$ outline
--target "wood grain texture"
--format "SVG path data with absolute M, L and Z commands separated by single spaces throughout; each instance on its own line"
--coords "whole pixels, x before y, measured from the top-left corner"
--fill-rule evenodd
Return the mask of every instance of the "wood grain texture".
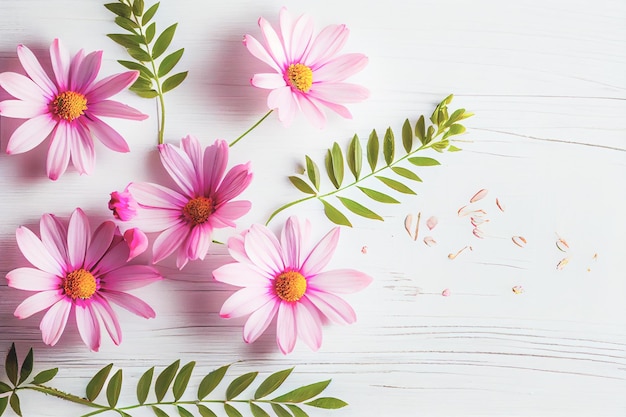
M 351 404 L 340 411 L 311 410 L 310 416 L 626 416 L 626 282 L 624 273 L 626 188 L 626 3 L 619 0 L 534 0 L 515 3 L 492 0 L 460 1 L 320 1 L 316 2 L 163 0 L 157 19 L 160 29 L 179 21 L 174 44 L 187 50 L 179 66 L 190 70 L 188 81 L 167 96 L 166 142 L 174 143 L 187 134 L 197 135 L 206 146 L 216 138 L 234 139 L 265 113 L 265 93 L 249 86 L 250 75 L 265 69 L 241 45 L 242 34 L 260 35 L 256 22 L 260 15 L 275 23 L 282 4 L 295 13 L 310 13 L 319 27 L 346 22 L 352 33 L 344 50 L 369 55 L 369 67 L 350 80 L 371 88 L 371 99 L 351 106 L 353 120 L 330 116 L 326 130 L 316 131 L 302 117 L 286 129 L 272 116 L 231 151 L 231 164 L 252 161 L 255 179 L 243 196 L 253 202 L 253 210 L 240 221 L 237 231 L 265 220 L 275 208 L 299 196 L 287 180 L 309 154 L 320 162 L 333 140 L 346 145 L 354 133 L 365 139 L 372 129 L 401 128 L 404 118 L 415 120 L 451 92 L 455 94 L 453 105 L 475 112 L 460 153 L 441 155 L 442 166 L 421 169 L 417 196 L 400 196 L 403 205 L 377 206 L 386 221 L 355 220 L 353 229 L 342 229 L 339 247 L 330 267 L 359 268 L 376 278 L 369 288 L 348 298 L 360 318 L 354 326 L 326 326 L 323 347 L 311 353 L 301 342 L 289 357 L 278 353 L 272 328 L 252 346 L 242 343 L 242 320 L 223 320 L 216 314 L 233 289 L 211 281 L 210 271 L 231 260 L 223 247 L 213 246 L 209 258 L 178 271 L 169 259 L 159 268 L 168 279 L 139 292 L 157 310 L 157 319 L 146 321 L 120 311 L 125 341 L 118 347 L 106 340 L 98 354 L 87 351 L 71 323 L 58 345 L 51 349 L 40 342 L 39 315 L 20 321 L 12 313 L 26 294 L 0 283 L 0 353 L 15 341 L 22 355 L 33 345 L 37 370 L 59 365 L 55 387 L 80 394 L 95 371 L 112 361 L 125 371 L 121 403 L 134 401 L 134 386 L 144 370 L 154 365 L 161 368 L 177 359 L 199 361 L 192 385 L 217 366 L 237 361 L 229 378 L 255 369 L 267 374 L 296 364 L 292 386 L 333 378 L 327 393 Z M 123 93 L 118 98 L 152 116 L 146 122 L 111 122 L 128 140 L 133 152 L 118 155 L 97 144 L 97 168 L 91 176 L 79 176 L 72 168 L 56 183 L 45 178 L 45 145 L 25 155 L 8 156 L 4 150 L 17 121 L 0 117 L 0 275 L 26 263 L 15 244 L 14 231 L 21 224 L 37 229 L 39 216 L 47 212 L 66 217 L 78 205 L 96 220 L 108 219 L 108 194 L 134 180 L 166 181 L 156 153 L 156 110 L 154 102 Z M 20 71 L 14 47 L 26 43 L 48 66 L 47 49 L 53 38 L 60 37 L 72 51 L 104 49 L 103 75 L 121 71 L 116 59 L 125 59 L 125 52 L 104 35 L 117 31 L 111 16 L 98 1 L 62 0 L 0 0 L 0 71 Z M 480 203 L 494 216 L 488 239 L 476 240 L 466 219 L 457 217 L 457 211 L 482 187 L 490 192 Z M 22 398 L 24 416 L 78 416 L 86 410 L 37 393 Z M 430 248 L 405 233 L 404 216 L 420 212 L 423 221 L 434 214 L 440 223 L 431 233 L 439 244 Z M 331 227 L 316 204 L 304 204 L 282 213 L 270 225 L 275 231 L 291 213 L 311 218 L 318 238 Z M 570 262 L 561 272 L 555 266 L 565 255 L 554 246 L 558 235 L 571 243 Z M 521 249 L 509 240 L 514 235 L 524 236 L 529 243 Z M 447 256 L 468 245 L 473 247 L 452 261 Z M 506 212 L 496 211 L 495 196 L 506 204 Z M 223 230 L 215 238 L 223 241 L 236 230 Z M 525 288 L 522 295 L 510 291 L 517 284 Z M 449 287 L 450 297 L 440 296 Z

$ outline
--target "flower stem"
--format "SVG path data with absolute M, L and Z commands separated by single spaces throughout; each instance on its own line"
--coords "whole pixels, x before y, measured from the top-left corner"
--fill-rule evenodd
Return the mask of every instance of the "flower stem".
M 29 386 L 18 387 L 17 390 L 24 389 L 32 390 L 53 396 L 64 400 L 94 408 L 98 408 L 102 410 L 101 412 L 109 408 L 105 406 L 99 405 L 89 401 L 90 400 L 68 393 L 64 392 L 54 388 L 41 385 L 27 385 Z
M 230 142 L 229 147 L 233 146 L 244 137 L 253 130 L 265 120 L 273 111 L 274 110 L 269 110 L 266 114 L 251 127 L 231 143 Z

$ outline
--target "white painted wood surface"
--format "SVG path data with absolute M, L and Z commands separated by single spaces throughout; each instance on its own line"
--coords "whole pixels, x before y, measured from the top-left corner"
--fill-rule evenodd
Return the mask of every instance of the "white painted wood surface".
M 154 365 L 162 367 L 179 358 L 198 361 L 194 385 L 202 375 L 223 364 L 238 361 L 229 377 L 255 369 L 267 374 L 296 364 L 290 387 L 330 378 L 334 379 L 326 394 L 345 399 L 351 406 L 337 411 L 310 410 L 310 416 L 626 416 L 626 277 L 624 273 L 626 188 L 626 4 L 623 0 L 439 1 L 321 1 L 313 2 L 284 1 L 291 12 L 313 14 L 318 29 L 330 23 L 346 23 L 352 31 L 345 51 L 367 53 L 371 64 L 352 80 L 372 89 L 369 101 L 351 106 L 353 121 L 331 116 L 327 129 L 317 132 L 302 118 L 286 129 L 273 116 L 231 151 L 232 164 L 252 160 L 256 179 L 244 195 L 253 202 L 253 210 L 239 222 L 240 229 L 265 220 L 275 208 L 300 196 L 287 181 L 308 154 L 320 161 L 333 140 L 345 145 L 355 132 L 365 138 L 372 129 L 400 128 L 405 118 L 415 120 L 451 92 L 457 96 L 453 104 L 475 112 L 461 153 L 441 155 L 442 167 L 420 169 L 418 196 L 402 197 L 403 205 L 376 207 L 386 221 L 355 220 L 353 229 L 344 229 L 332 266 L 360 268 L 376 278 L 369 288 L 348 298 L 360 318 L 355 326 L 326 326 L 321 351 L 311 353 L 301 342 L 289 357 L 278 353 L 273 329 L 251 346 L 241 340 L 242 321 L 220 319 L 217 312 L 233 288 L 211 282 L 209 271 L 230 260 L 224 247 L 214 247 L 207 261 L 192 263 L 180 273 L 167 261 L 159 268 L 168 279 L 140 292 L 157 312 L 157 319 L 147 321 L 121 312 L 124 341 L 118 348 L 106 340 L 99 353 L 88 352 L 71 324 L 56 348 L 44 346 L 38 328 L 40 315 L 21 321 L 13 317 L 13 311 L 26 294 L 0 283 L 0 350 L 3 356 L 14 341 L 22 355 L 33 345 L 38 370 L 57 365 L 62 369 L 52 385 L 80 395 L 91 375 L 110 361 L 126 371 L 121 403 L 134 401 L 134 385 L 143 371 Z M 234 139 L 265 112 L 265 93 L 248 86 L 249 76 L 263 67 L 241 45 L 242 34 L 260 35 L 256 22 L 260 15 L 275 23 L 282 2 L 163 0 L 157 19 L 160 29 L 179 21 L 174 46 L 187 48 L 179 67 L 191 70 L 187 82 L 167 96 L 166 142 L 176 143 L 185 134 L 196 134 L 206 146 L 216 138 Z M 45 146 L 25 155 L 6 156 L 7 139 L 18 123 L 3 117 L 0 127 L 0 275 L 26 263 L 15 244 L 14 231 L 20 225 L 35 226 L 43 212 L 66 216 L 79 205 L 94 219 L 108 218 L 108 194 L 134 180 L 164 180 L 156 152 L 156 111 L 154 103 L 123 92 L 119 98 L 152 116 L 145 122 L 112 122 L 128 139 L 133 152 L 118 155 L 97 144 L 97 171 L 87 178 L 71 170 L 55 183 L 45 178 Z M 100 1 L 58 0 L 0 0 L 0 71 L 20 70 L 14 47 L 26 43 L 45 63 L 51 39 L 59 36 L 72 51 L 104 49 L 103 75 L 121 71 L 115 59 L 125 59 L 125 52 L 104 36 L 117 30 Z M 508 207 L 493 223 L 492 238 L 479 241 L 456 212 L 481 187 L 491 191 L 484 205 L 494 212 L 493 198 L 499 197 Z M 22 397 L 24 416 L 72 416 L 87 410 L 37 393 Z M 431 248 L 410 239 L 403 227 L 406 214 L 438 215 L 441 224 L 431 233 L 439 243 Z M 331 227 L 316 204 L 305 204 L 284 212 L 271 226 L 276 231 L 290 213 L 311 218 L 319 237 Z M 555 246 L 557 234 L 566 238 L 572 248 L 570 264 L 560 272 L 555 266 L 564 256 Z M 529 242 L 523 250 L 509 242 L 512 235 L 523 235 Z M 451 262 L 446 255 L 467 245 L 474 247 Z M 514 285 L 524 286 L 524 294 L 513 294 Z M 223 240 L 236 231 L 227 230 L 216 237 Z M 450 297 L 440 296 L 449 287 Z

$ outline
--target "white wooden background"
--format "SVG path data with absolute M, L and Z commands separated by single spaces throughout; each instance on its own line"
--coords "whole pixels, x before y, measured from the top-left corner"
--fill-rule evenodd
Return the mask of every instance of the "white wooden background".
M 626 3 L 622 0 L 535 0 L 516 2 L 494 0 L 346 1 L 247 1 L 163 0 L 156 19 L 161 30 L 171 23 L 180 22 L 173 46 L 187 48 L 179 68 L 191 70 L 187 82 L 167 96 L 166 142 L 175 143 L 185 134 L 196 134 L 206 146 L 217 138 L 234 139 L 265 112 L 265 92 L 249 87 L 248 78 L 265 66 L 250 56 L 241 43 L 243 33 L 261 36 L 255 21 L 262 15 L 274 22 L 283 3 L 294 13 L 312 13 L 318 29 L 330 23 L 347 23 L 352 33 L 344 51 L 366 53 L 371 63 L 352 80 L 372 89 L 369 101 L 351 106 L 353 121 L 332 116 L 326 129 L 318 132 L 302 118 L 286 129 L 273 116 L 231 150 L 231 163 L 252 161 L 255 179 L 243 196 L 253 201 L 253 210 L 239 222 L 240 229 L 265 220 L 275 208 L 300 196 L 287 181 L 308 153 L 319 162 L 334 140 L 345 145 L 355 132 L 365 139 L 372 129 L 399 128 L 407 117 L 414 121 L 451 92 L 457 96 L 452 104 L 475 112 L 460 153 L 441 155 L 442 166 L 419 170 L 418 196 L 403 197 L 401 206 L 376 206 L 385 222 L 355 219 L 353 229 L 343 229 L 339 248 L 330 266 L 359 268 L 376 278 L 371 287 L 348 298 L 358 313 L 358 322 L 350 327 L 326 326 L 321 351 L 312 353 L 300 342 L 289 357 L 278 353 L 273 329 L 251 346 L 241 340 L 242 320 L 222 320 L 217 313 L 233 288 L 211 282 L 210 271 L 230 260 L 224 247 L 213 247 L 206 262 L 194 262 L 179 273 L 169 261 L 159 267 L 168 279 L 138 292 L 157 310 L 157 319 L 147 321 L 121 312 L 124 341 L 118 348 L 106 340 L 98 354 L 87 351 L 71 323 L 57 347 L 43 346 L 38 328 L 40 315 L 21 321 L 13 317 L 14 309 L 27 294 L 0 283 L 0 350 L 2 357 L 14 341 L 22 356 L 33 345 L 37 370 L 55 366 L 62 368 L 52 385 L 79 394 L 96 371 L 111 361 L 126 371 L 121 403 L 133 402 L 135 382 L 149 366 L 163 367 L 177 359 L 199 361 L 192 385 L 212 369 L 238 360 L 228 378 L 256 369 L 267 374 L 296 364 L 289 388 L 332 377 L 327 394 L 344 399 L 351 406 L 337 411 L 310 410 L 310 416 L 626 416 L 626 277 L 624 273 L 626 188 Z M 26 155 L 6 156 L 6 141 L 19 122 L 0 119 L 0 275 L 26 263 L 15 244 L 14 231 L 20 225 L 36 226 L 45 211 L 67 217 L 77 205 L 98 221 L 108 217 L 108 194 L 134 180 L 165 180 L 156 152 L 156 103 L 124 93 L 117 97 L 151 115 L 145 122 L 112 122 L 127 138 L 133 152 L 119 155 L 98 144 L 96 172 L 87 178 L 70 169 L 57 183 L 45 178 L 45 145 Z M 24 42 L 46 63 L 49 43 L 59 36 L 72 51 L 104 49 L 103 76 L 122 70 L 115 59 L 126 59 L 125 52 L 104 35 L 118 30 L 101 1 L 57 0 L 0 0 L 0 71 L 20 71 L 14 47 Z M 467 220 L 456 217 L 456 211 L 481 187 L 490 190 L 483 206 L 495 214 L 494 197 L 506 202 L 506 211 L 493 220 L 492 237 L 480 241 L 472 236 Z M 87 410 L 38 393 L 22 396 L 24 416 L 73 416 Z M 439 243 L 430 249 L 403 231 L 406 214 L 438 215 L 441 224 L 431 233 Z M 290 213 L 311 218 L 318 238 L 331 227 L 316 203 L 287 210 L 270 225 L 276 231 Z M 555 265 L 565 256 L 554 246 L 558 234 L 571 244 L 571 262 L 559 272 Z M 524 235 L 529 244 L 521 249 L 509 241 L 511 235 Z M 467 245 L 474 247 L 451 262 L 446 255 Z M 215 237 L 223 240 L 236 231 L 226 229 Z M 524 287 L 523 295 L 510 291 L 515 284 Z M 449 298 L 440 294 L 449 287 Z

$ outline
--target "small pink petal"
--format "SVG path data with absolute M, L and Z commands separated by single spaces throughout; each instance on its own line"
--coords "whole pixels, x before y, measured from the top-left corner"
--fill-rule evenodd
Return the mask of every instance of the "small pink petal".
M 523 236 L 514 236 L 511 238 L 514 244 L 518 246 L 523 248 L 526 245 L 527 241 Z
M 470 219 L 470 223 L 475 227 L 476 227 L 484 223 L 486 223 L 490 221 L 489 219 L 486 219 L 478 217 L 471 217 Z
M 562 270 L 569 262 L 569 258 L 565 257 L 567 258 L 563 258 L 557 265 L 557 270 Z
M 564 239 L 560 238 L 556 241 L 556 245 L 559 250 L 563 252 L 568 252 L 566 251 L 570 248 L 568 244 Z
M 407 233 L 408 233 L 410 237 L 413 237 L 412 230 L 413 216 L 412 214 L 408 214 L 405 218 L 404 223 L 405 229 Z
M 58 342 L 66 326 L 72 307 L 72 303 L 66 299 L 61 299 L 48 310 L 42 319 L 39 326 L 42 333 L 42 339 L 45 344 L 53 346 Z
M 361 249 L 361 253 L 366 254 L 367 254 L 368 249 L 367 246 L 363 246 Z
M 144 252 L 148 247 L 148 239 L 146 235 L 140 229 L 136 228 L 132 228 L 125 231 L 123 236 L 128 245 L 130 251 L 129 254 L 128 261 L 129 261 Z
M 427 220 L 426 224 L 429 229 L 430 230 L 434 229 L 437 225 L 438 224 L 438 220 L 437 217 L 433 216 L 432 216 Z
M 451 295 L 451 293 L 449 289 L 447 288 L 443 290 L 441 294 L 442 296 L 447 297 Z
M 472 213 L 473 211 L 472 209 L 467 206 L 462 206 L 464 207 L 459 208 L 457 212 L 457 214 L 459 217 L 463 217 L 468 215 Z
M 512 292 L 515 294 L 522 294 L 524 291 L 523 287 L 518 285 L 513 287 L 512 288 Z
M 478 238 L 483 239 L 485 238 L 485 235 L 483 231 L 477 227 L 476 226 L 473 230 L 473 235 Z
M 470 200 L 470 203 L 473 203 L 482 199 L 487 195 L 488 191 L 489 190 L 484 189 L 480 189 Z
M 96 352 L 99 350 L 101 339 L 100 325 L 97 317 L 89 305 L 76 305 L 75 308 L 76 321 L 78 330 L 82 340 L 92 351 Z
M 431 236 L 426 236 L 423 240 L 423 241 L 427 246 L 431 247 L 437 244 L 437 243 L 433 237 Z
M 496 198 L 495 202 L 500 211 L 503 212 L 505 211 L 505 207 L 503 203 L 497 198 Z

